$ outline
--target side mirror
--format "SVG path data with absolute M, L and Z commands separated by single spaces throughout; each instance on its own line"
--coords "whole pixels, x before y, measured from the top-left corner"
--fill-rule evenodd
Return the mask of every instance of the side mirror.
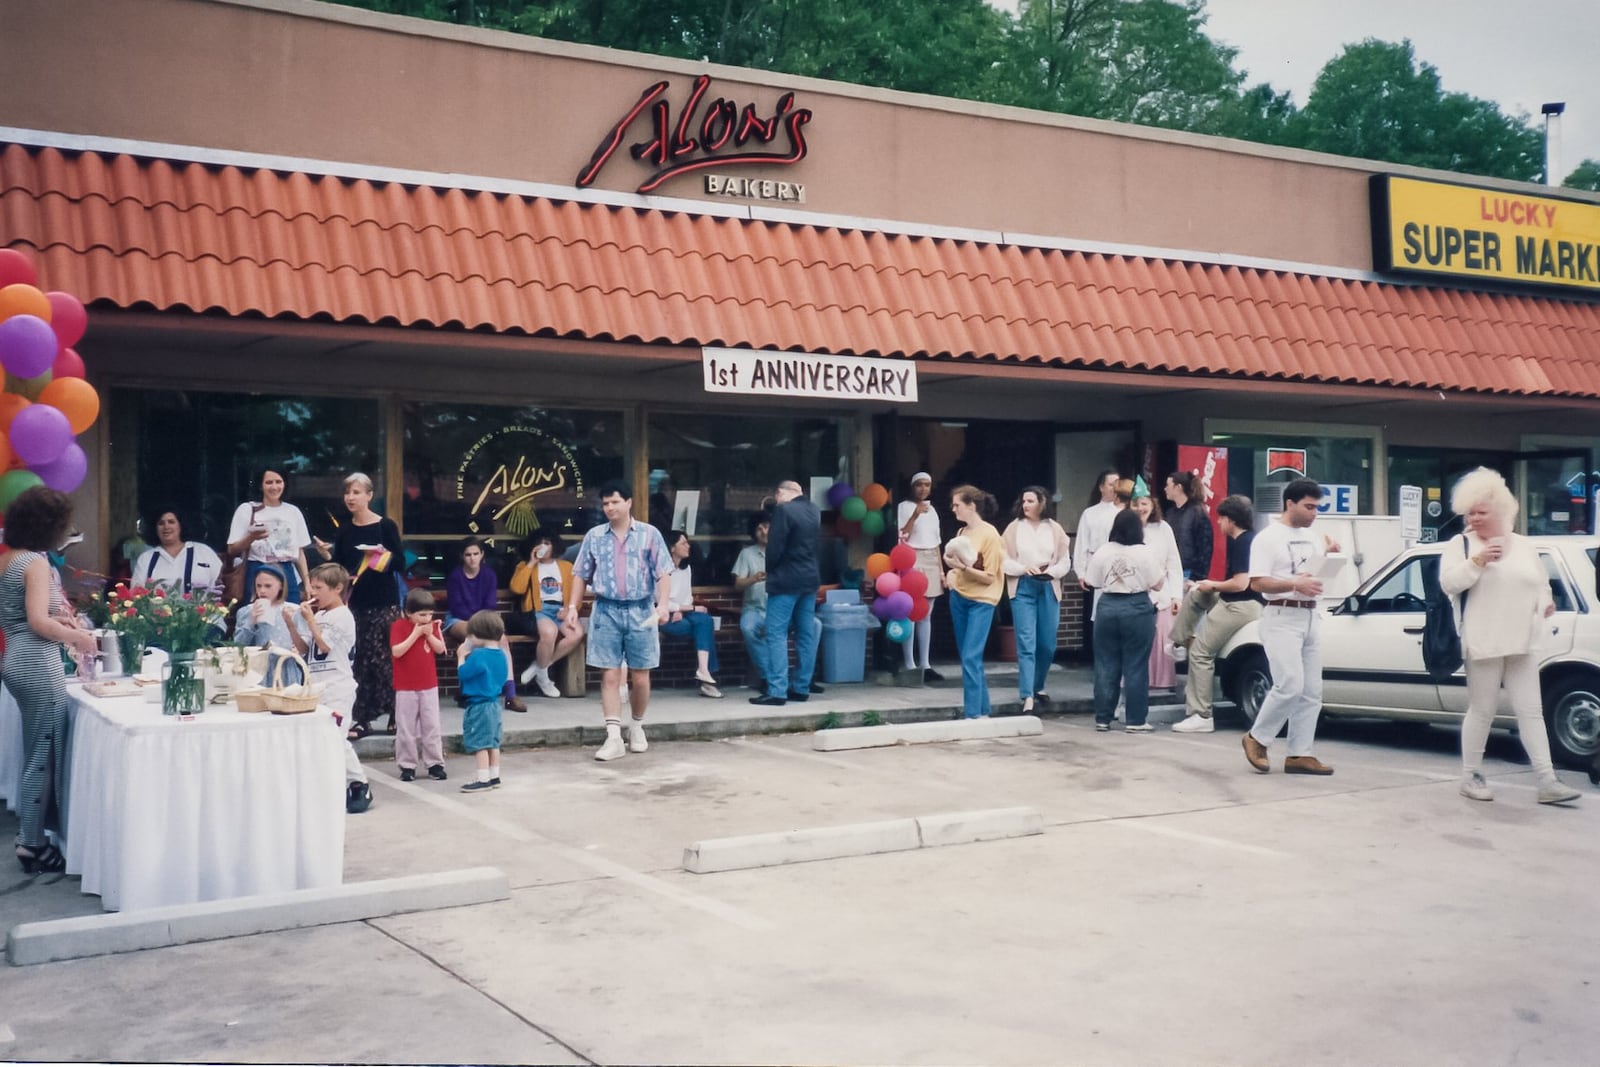
M 1362 600 L 1359 596 L 1352 594 L 1344 599 L 1339 605 L 1338 612 L 1346 614 L 1355 614 L 1360 613 L 1364 605 Z

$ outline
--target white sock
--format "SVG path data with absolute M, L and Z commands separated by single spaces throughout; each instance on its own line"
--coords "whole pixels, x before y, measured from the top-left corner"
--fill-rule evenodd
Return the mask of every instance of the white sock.
M 500 767 L 496 764 L 491 764 L 489 771 L 489 777 L 491 780 L 500 778 Z
M 489 768 L 479 768 L 477 771 L 477 780 L 481 782 L 488 782 L 492 776 Z
M 605 720 L 605 727 L 608 741 L 614 738 L 620 740 L 621 736 L 621 723 L 620 719 L 608 719 Z

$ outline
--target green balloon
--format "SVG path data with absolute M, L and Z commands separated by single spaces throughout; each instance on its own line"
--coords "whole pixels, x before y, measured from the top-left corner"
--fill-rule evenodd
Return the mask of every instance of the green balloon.
M 0 477 L 0 513 L 8 509 L 17 497 L 30 488 L 43 485 L 43 480 L 36 474 L 28 470 L 13 470 Z
M 29 379 L 19 379 L 8 372 L 5 377 L 5 391 L 19 395 L 36 402 L 42 390 L 53 380 L 53 370 L 47 370 L 41 374 Z
M 868 537 L 876 537 L 882 533 L 885 527 L 884 515 L 879 511 L 867 512 L 861 522 L 862 530 Z
M 851 496 L 844 501 L 840 508 L 840 514 L 844 519 L 854 522 L 861 522 L 868 512 L 864 500 L 858 496 Z

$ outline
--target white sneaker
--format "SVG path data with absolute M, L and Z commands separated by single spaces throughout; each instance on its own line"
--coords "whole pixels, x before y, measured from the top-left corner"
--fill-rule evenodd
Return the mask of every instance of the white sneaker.
M 1493 794 L 1484 776 L 1479 772 L 1473 772 L 1463 778 L 1459 791 L 1462 796 L 1477 801 L 1493 801 Z
M 1537 801 L 1541 804 L 1564 804 L 1577 801 L 1582 798 L 1580 792 L 1557 779 L 1552 778 L 1539 784 L 1537 795 Z
M 1154 726 L 1148 723 L 1136 724 L 1125 726 L 1125 733 L 1149 733 L 1154 731 Z
M 547 698 L 557 698 L 561 696 L 560 690 L 550 678 L 547 669 L 539 669 L 533 679 L 541 693 Z
M 1172 648 L 1172 658 L 1175 663 L 1186 662 L 1188 657 L 1187 645 L 1174 645 Z
M 648 750 L 648 743 L 642 723 L 635 721 L 629 725 L 628 738 L 628 750 L 633 753 L 642 753 Z
M 532 663 L 520 674 L 519 679 L 520 683 L 525 686 L 532 682 L 536 678 L 538 671 L 537 663 Z
M 1119 703 L 1114 711 L 1114 720 L 1120 722 L 1125 722 L 1125 704 Z
M 614 736 L 609 736 L 605 742 L 596 753 L 595 757 L 596 761 L 610 761 L 623 757 L 626 752 L 620 733 Z
M 1187 733 L 1214 733 L 1214 721 L 1210 718 L 1192 714 L 1171 726 L 1172 732 Z

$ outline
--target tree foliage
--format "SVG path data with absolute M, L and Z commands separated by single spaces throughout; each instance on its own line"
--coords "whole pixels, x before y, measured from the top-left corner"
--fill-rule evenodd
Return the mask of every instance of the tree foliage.
M 1522 180 L 1542 178 L 1542 133 L 1525 115 L 1506 115 L 1494 103 L 1443 89 L 1436 68 L 1416 60 L 1411 44 L 1366 40 L 1348 46 L 1323 68 L 1303 109 L 1269 84 L 1246 85 L 1232 49 L 1205 34 L 1205 0 L 1020 0 L 1015 17 L 980 0 L 574 0 L 338 0 L 351 6 L 608 47 L 935 95 L 950 96 L 1311 149 L 1388 162 Z M 1594 187 L 1600 165 L 1588 160 L 1567 181 L 1574 188 Z
M 1600 191 L 1600 160 L 1592 159 L 1586 159 L 1573 170 L 1562 183 L 1563 187 L 1579 190 Z

